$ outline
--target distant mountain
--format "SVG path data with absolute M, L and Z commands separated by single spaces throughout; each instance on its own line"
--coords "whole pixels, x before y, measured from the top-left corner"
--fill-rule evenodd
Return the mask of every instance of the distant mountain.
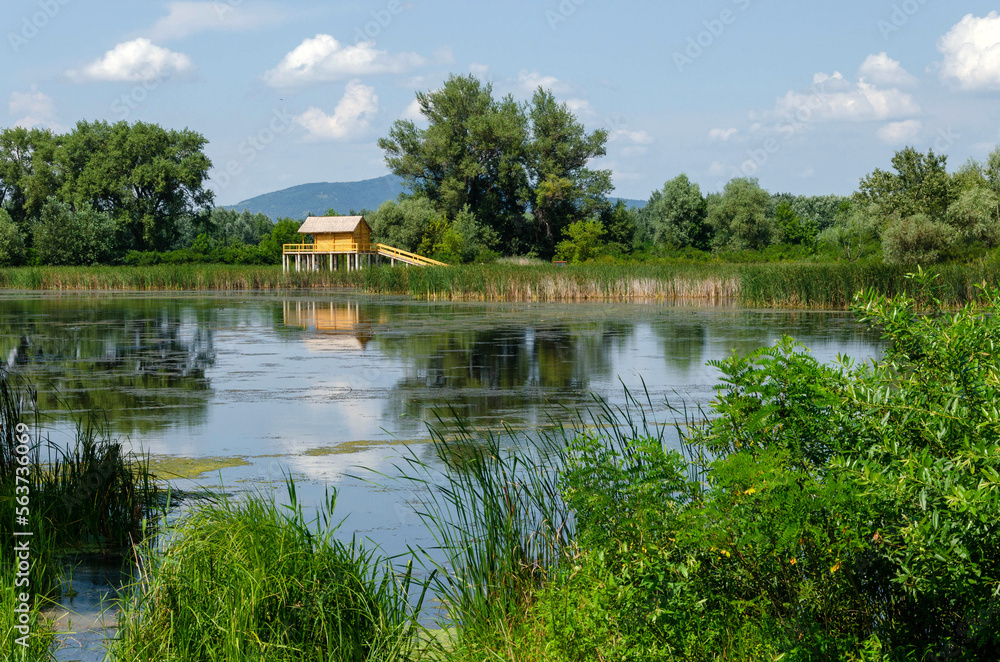
M 239 211 L 248 210 L 254 213 L 262 213 L 275 220 L 282 217 L 303 219 L 310 215 L 324 215 L 330 208 L 341 214 L 347 214 L 350 210 L 376 209 L 386 200 L 395 200 L 404 189 L 402 179 L 391 174 L 384 177 L 355 182 L 337 183 L 317 183 L 305 184 L 258 196 L 227 207 Z
M 262 213 L 275 220 L 284 217 L 295 219 L 303 219 L 310 215 L 324 215 L 330 208 L 341 214 L 346 214 L 352 210 L 376 210 L 383 202 L 396 199 L 404 190 L 403 179 L 391 174 L 383 177 L 356 182 L 305 184 L 258 196 L 227 207 L 239 211 L 248 210 L 254 213 Z M 644 207 L 647 201 L 623 199 L 629 207 L 638 208 Z M 612 198 L 612 203 L 618 199 Z

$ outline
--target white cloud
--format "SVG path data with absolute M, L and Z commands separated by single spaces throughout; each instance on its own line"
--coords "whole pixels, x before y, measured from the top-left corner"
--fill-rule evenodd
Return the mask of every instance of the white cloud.
M 615 141 L 623 139 L 628 141 L 635 145 L 651 145 L 656 141 L 646 130 L 632 131 L 625 129 L 618 129 L 610 133 L 609 138 L 610 141 Z
M 345 94 L 336 106 L 333 115 L 328 115 L 318 108 L 312 107 L 302 114 L 296 117 L 295 121 L 306 129 L 313 140 L 347 140 L 355 137 L 367 130 L 372 114 L 378 111 L 378 99 L 373 88 L 362 84 L 357 79 L 348 83 Z
M 56 121 L 55 105 L 52 99 L 38 90 L 33 84 L 29 92 L 12 92 L 9 103 L 10 116 L 21 117 L 14 122 L 15 126 L 27 128 L 39 127 L 48 128 L 58 131 L 63 129 Z
M 710 174 L 717 176 L 725 174 L 727 170 L 726 166 L 720 162 L 716 161 L 711 163 L 709 170 Z
M 877 133 L 880 140 L 889 145 L 899 145 L 904 144 L 915 139 L 923 129 L 923 124 L 920 120 L 913 119 L 903 121 L 890 123 L 880 128 Z
M 402 119 L 417 122 L 426 120 L 421 111 L 421 107 L 419 102 L 417 99 L 413 99 L 404 111 L 401 117 Z
M 631 147 L 626 147 L 620 150 L 620 155 L 627 158 L 632 157 L 642 156 L 648 153 L 648 148 L 644 146 L 629 146 Z
M 911 86 L 917 84 L 917 79 L 903 68 L 900 62 L 889 57 L 885 51 L 880 53 L 869 55 L 859 69 L 859 75 L 861 79 L 878 86 L 887 87 L 898 87 Z
M 570 98 L 565 103 L 571 112 L 578 117 L 594 117 L 596 114 L 588 100 L 579 98 Z
M 424 58 L 414 53 L 402 53 L 395 55 L 375 48 L 375 42 L 361 42 L 355 45 L 343 45 L 330 35 L 320 34 L 313 38 L 307 39 L 284 57 L 277 67 L 264 74 L 264 80 L 273 87 L 284 87 L 321 82 L 331 82 L 361 76 L 402 73 L 427 63 Z
M 182 38 L 200 32 L 211 30 L 235 32 L 250 30 L 276 25 L 287 18 L 289 11 L 266 3 L 244 3 L 236 6 L 223 2 L 176 1 L 167 3 L 168 15 L 160 18 L 150 30 L 147 36 L 156 41 Z
M 713 128 L 708 134 L 710 140 L 719 141 L 726 142 L 739 131 L 735 128 L 730 128 L 726 129 L 718 128 Z
M 895 88 L 884 89 L 863 80 L 853 83 L 847 80 L 838 71 L 831 75 L 821 73 L 815 74 L 812 88 L 806 92 L 790 91 L 777 100 L 774 112 L 779 118 L 787 118 L 798 123 L 843 121 L 852 122 L 909 118 L 922 113 L 922 109 L 910 94 Z
M 518 76 L 518 84 L 521 91 L 525 93 L 532 94 L 540 87 L 555 94 L 564 94 L 570 92 L 570 87 L 553 76 L 545 76 L 536 71 L 530 72 L 526 70 L 521 70 Z
M 469 67 L 470 72 L 476 77 L 484 81 L 489 81 L 491 78 L 491 70 L 490 65 L 478 63 L 471 63 Z
M 67 71 L 67 75 L 76 80 L 83 81 L 103 81 L 136 82 L 148 81 L 187 73 L 193 70 L 193 63 L 187 55 L 174 52 L 154 44 L 148 39 L 140 38 L 132 41 L 121 43 L 105 53 L 103 57 L 86 66 L 80 71 L 73 70 Z
M 945 56 L 940 68 L 940 75 L 943 81 L 957 84 L 963 90 L 1000 90 L 1000 15 L 995 10 L 982 19 L 968 14 L 947 33 L 938 43 L 938 50 Z
M 433 54 L 433 59 L 436 64 L 443 65 L 453 64 L 455 61 L 454 55 L 452 49 L 448 46 L 443 46 L 443 47 L 436 49 Z

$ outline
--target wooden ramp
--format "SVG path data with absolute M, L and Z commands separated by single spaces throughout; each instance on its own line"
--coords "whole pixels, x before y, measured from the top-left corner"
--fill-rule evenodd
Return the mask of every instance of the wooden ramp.
M 441 262 L 387 245 L 381 244 L 373 244 L 376 254 L 385 258 L 388 258 L 394 262 L 397 261 L 416 266 L 449 266 L 445 263 Z

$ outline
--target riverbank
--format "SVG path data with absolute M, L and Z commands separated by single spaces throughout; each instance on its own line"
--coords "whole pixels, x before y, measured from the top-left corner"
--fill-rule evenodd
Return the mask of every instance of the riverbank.
M 736 304 L 756 307 L 846 309 L 857 291 L 871 289 L 891 297 L 915 289 L 907 275 L 914 268 L 873 263 L 837 263 L 711 264 L 679 262 L 674 264 L 598 265 L 566 267 L 499 264 L 438 268 L 375 267 L 358 271 L 283 273 L 278 266 L 164 265 L 141 267 L 31 267 L 0 269 L 0 289 L 58 291 L 277 291 L 311 289 L 351 289 L 366 293 L 410 296 L 422 299 L 454 301 L 569 302 L 586 301 L 623 302 L 658 301 L 703 304 Z M 1000 283 L 1000 263 L 982 262 L 969 265 L 947 265 L 935 267 L 946 304 L 961 304 L 977 298 L 977 285 Z

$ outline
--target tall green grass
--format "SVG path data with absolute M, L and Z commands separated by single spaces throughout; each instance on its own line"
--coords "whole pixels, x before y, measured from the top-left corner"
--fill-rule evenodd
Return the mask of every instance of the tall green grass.
M 888 296 L 913 290 L 905 275 L 913 268 L 875 263 L 795 263 L 751 264 L 680 262 L 668 264 L 590 264 L 568 267 L 521 265 L 509 263 L 432 268 L 378 266 L 355 271 L 282 272 L 278 266 L 164 265 L 141 267 L 33 267 L 0 269 L 0 289 L 76 291 L 83 290 L 131 291 L 276 291 L 323 288 L 349 288 L 375 294 L 401 295 L 430 300 L 565 302 L 586 301 L 655 301 L 705 305 L 736 304 L 749 306 L 845 309 L 859 290 L 872 288 Z M 1000 262 L 981 261 L 970 265 L 943 265 L 934 268 L 946 286 L 946 303 L 962 304 L 975 296 L 975 284 L 1000 282 Z
M 415 611 L 408 600 L 412 581 L 409 568 L 398 577 L 389 563 L 356 543 L 343 544 L 334 537 L 337 528 L 332 519 L 336 497 L 330 498 L 313 521 L 307 518 L 297 501 L 293 482 L 289 481 L 290 507 L 262 495 L 240 500 L 228 499 L 202 504 L 185 516 L 143 563 L 145 571 L 133 597 L 125 602 L 119 619 L 120 633 L 111 650 L 118 662 L 198 662 L 409 660 L 416 640 Z
M 543 659 L 544 635 L 533 631 L 527 617 L 537 596 L 563 566 L 572 564 L 577 553 L 574 515 L 561 496 L 560 480 L 566 468 L 572 443 L 579 433 L 597 429 L 611 447 L 631 449 L 630 439 L 645 438 L 662 445 L 680 439 L 674 425 L 656 421 L 648 393 L 645 404 L 626 390 L 625 405 L 615 407 L 595 395 L 594 407 L 576 413 L 575 420 L 526 435 L 507 428 L 503 434 L 476 430 L 458 416 L 440 419 L 430 429 L 436 456 L 444 460 L 444 470 L 415 455 L 406 458 L 402 471 L 404 480 L 415 485 L 423 498 L 418 513 L 434 537 L 437 546 L 420 550 L 429 573 L 429 589 L 445 608 L 440 618 L 441 627 L 457 626 L 455 646 L 447 652 L 446 659 Z
M 6 542 L 0 547 L 0 598 L 4 631 L 0 635 L 0 647 L 5 659 L 45 660 L 54 637 L 39 612 L 52 604 L 61 592 L 63 556 L 80 550 L 115 555 L 126 554 L 131 546 L 156 530 L 152 518 L 161 496 L 145 461 L 124 450 L 121 443 L 112 439 L 108 426 L 83 422 L 78 426 L 73 444 L 64 447 L 51 441 L 44 431 L 41 420 L 33 409 L 37 394 L 31 384 L 5 371 L 0 371 L 0 539 Z M 31 610 L 32 646 L 27 652 L 15 644 L 11 629 L 15 594 L 27 593 Z M 14 531 L 30 531 L 29 585 L 14 588 L 17 559 L 13 550 Z M 19 462 L 18 448 L 25 439 L 27 466 Z M 24 514 L 16 510 L 19 506 L 27 510 L 27 527 L 14 518 Z M 27 497 L 27 507 L 18 504 L 14 496 Z M 27 494 L 17 488 L 29 487 Z

